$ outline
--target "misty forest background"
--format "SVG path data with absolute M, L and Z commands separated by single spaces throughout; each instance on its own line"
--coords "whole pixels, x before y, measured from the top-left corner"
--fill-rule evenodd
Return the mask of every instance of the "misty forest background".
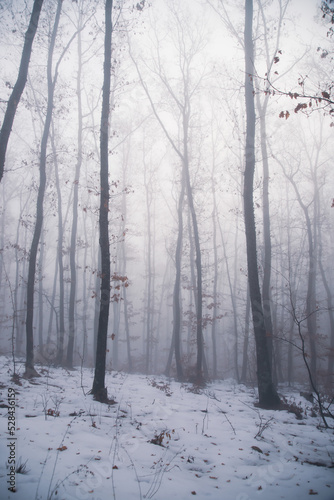
M 246 131 L 244 26 L 245 2 L 208 0 L 133 2 L 115 0 L 113 6 L 112 60 L 109 126 L 109 230 L 111 273 L 110 306 L 106 369 L 181 376 L 175 363 L 175 296 L 179 278 L 180 332 L 180 363 L 183 379 L 193 379 L 198 358 L 198 275 L 201 271 L 201 325 L 203 340 L 203 378 L 234 378 L 239 382 L 256 384 L 256 354 L 248 282 L 243 194 Z M 34 291 L 33 337 L 35 362 L 56 363 L 70 368 L 80 365 L 94 367 L 101 293 L 101 267 L 99 242 L 100 172 L 100 131 L 104 51 L 104 2 L 93 0 L 44 0 L 32 51 L 27 82 L 19 103 L 6 154 L 5 170 L 0 187 L 0 289 L 1 353 L 25 360 L 26 349 L 27 289 L 29 258 L 36 219 L 36 208 L 45 125 L 51 111 L 46 147 L 46 185 L 43 223 L 38 249 Z M 334 369 L 333 260 L 334 256 L 333 161 L 333 43 L 331 19 L 323 14 L 322 2 L 291 0 L 254 0 L 253 26 L 254 66 L 252 77 L 256 118 L 254 204 L 256 223 L 258 269 L 274 383 L 308 381 L 303 351 L 318 385 L 330 387 Z M 15 82 L 33 2 L 3 0 L 0 4 L 0 107 L 2 120 Z M 56 13 L 60 22 L 55 33 Z

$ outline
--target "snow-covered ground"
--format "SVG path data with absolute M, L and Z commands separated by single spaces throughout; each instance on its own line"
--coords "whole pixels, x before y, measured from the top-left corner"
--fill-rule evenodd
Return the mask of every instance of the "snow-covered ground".
M 12 366 L 8 358 L 1 357 L 0 430 L 1 439 L 0 458 L 1 498 L 17 500 L 50 499 L 128 500 L 132 499 L 183 500 L 193 498 L 218 500 L 283 499 L 303 499 L 313 494 L 322 500 L 334 500 L 334 431 L 316 427 L 322 423 L 312 410 L 312 404 L 302 397 L 297 390 L 279 389 L 289 402 L 301 407 L 302 419 L 287 411 L 269 411 L 255 408 L 256 392 L 231 380 L 212 383 L 195 393 L 191 384 L 182 384 L 160 377 L 110 372 L 107 376 L 108 394 L 116 400 L 116 404 L 110 406 L 96 402 L 88 393 L 92 385 L 93 371 L 87 369 L 70 372 L 59 368 L 37 367 L 42 376 L 32 381 L 21 380 L 22 387 L 11 382 Z M 9 462 L 12 457 L 25 473 L 15 473 L 16 493 L 8 491 L 10 475 Z M 15 389 L 15 414 L 13 408 L 14 392 L 10 389 Z M 19 374 L 23 372 L 23 365 L 18 365 Z M 11 426 L 14 417 L 16 430 Z

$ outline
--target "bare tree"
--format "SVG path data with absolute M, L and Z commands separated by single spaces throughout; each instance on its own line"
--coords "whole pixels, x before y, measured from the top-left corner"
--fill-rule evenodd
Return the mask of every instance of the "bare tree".
M 246 112 L 246 138 L 244 184 L 244 212 L 246 236 L 248 277 L 252 313 L 257 355 L 257 373 L 259 397 L 259 403 L 260 407 L 272 408 L 279 407 L 280 399 L 272 381 L 271 368 L 266 337 L 266 333 L 259 280 L 257 256 L 257 243 L 255 221 L 253 192 L 255 164 L 255 127 L 256 119 L 255 115 L 253 79 L 254 71 L 254 56 L 252 27 L 253 23 L 253 0 L 245 0 L 245 22 L 244 37 L 245 59 L 245 90 Z
M 191 161 L 189 148 L 190 144 L 192 109 L 192 105 L 205 73 L 205 68 L 194 78 L 193 74 L 195 65 L 194 60 L 202 49 L 204 36 L 199 28 L 195 33 L 188 27 L 186 32 L 185 25 L 182 21 L 182 16 L 173 6 L 172 10 L 177 34 L 175 45 L 177 53 L 177 70 L 180 76 L 180 92 L 178 86 L 174 87 L 166 72 L 159 49 L 159 41 L 157 40 L 157 54 L 155 66 L 152 70 L 156 75 L 177 111 L 179 118 L 181 140 L 172 137 L 168 130 L 168 127 L 162 118 L 139 68 L 138 62 L 132 57 L 141 83 L 151 105 L 154 114 L 172 148 L 179 158 L 182 167 L 180 197 L 178 202 L 183 204 L 183 189 L 185 194 L 190 214 L 194 241 L 196 278 L 196 343 L 197 347 L 196 378 L 199 383 L 204 379 L 202 371 L 204 355 L 203 340 L 203 327 L 202 314 L 203 308 L 202 285 L 202 261 L 200 239 L 196 209 L 195 205 L 193 188 L 190 171 Z M 180 337 L 180 330 L 175 331 L 176 326 L 182 327 L 178 320 L 179 308 L 176 304 L 180 295 L 178 290 L 179 272 L 177 268 L 173 300 L 175 317 L 173 324 L 173 336 L 172 341 L 176 348 L 175 355 L 179 357 L 177 342 Z M 177 261 L 181 256 L 181 233 L 179 229 L 175 258 L 175 264 L 178 268 L 181 264 Z M 178 223 L 182 221 L 178 213 Z M 179 203 L 178 210 L 183 207 Z M 179 376 L 181 371 L 179 366 Z
M 57 353 L 56 362 L 62 365 L 64 348 L 65 324 L 65 315 L 64 292 L 64 274 L 63 251 L 63 242 L 64 226 L 62 208 L 62 198 L 60 181 L 59 176 L 59 168 L 56 148 L 54 125 L 52 122 L 52 127 L 51 142 L 53 154 L 53 160 L 55 172 L 55 180 L 57 195 L 58 229 L 58 237 L 57 254 L 56 265 L 58 266 L 57 273 L 59 269 L 59 336 L 57 344 Z M 52 307 L 50 311 L 54 311 Z
M 256 101 L 260 125 L 260 138 L 263 169 L 263 188 L 262 192 L 263 212 L 263 232 L 264 248 L 263 271 L 262 293 L 263 307 L 265 311 L 264 317 L 269 358 L 271 365 L 273 360 L 273 326 L 272 322 L 271 283 L 272 252 L 270 214 L 269 187 L 270 171 L 269 166 L 267 123 L 267 114 L 270 92 L 264 92 L 264 94 L 257 93 Z M 274 47 L 271 54 L 269 39 L 269 35 L 272 31 L 268 25 L 262 2 L 258 0 L 258 3 L 263 26 L 264 50 L 266 65 L 266 73 L 269 79 L 273 71 L 281 39 L 281 32 L 284 17 L 290 0 L 283 1 L 279 0 L 278 4 L 279 12 L 277 20 L 275 18 L 275 34 Z
M 48 53 L 47 70 L 47 106 L 42 135 L 39 166 L 39 182 L 36 211 L 36 218 L 34 232 L 29 255 L 29 264 L 27 286 L 27 303 L 26 326 L 26 365 L 25 376 L 28 378 L 37 374 L 34 368 L 33 341 L 34 292 L 35 288 L 35 279 L 37 254 L 44 216 L 44 198 L 46 186 L 46 176 L 47 148 L 54 104 L 54 95 L 59 73 L 59 67 L 72 42 L 77 35 L 78 31 L 71 36 L 62 51 L 53 70 L 53 57 L 57 34 L 62 8 L 63 0 L 58 0 L 57 5 L 54 24 L 52 31 Z
M 28 28 L 25 35 L 25 40 L 23 48 L 20 66 L 17 80 L 14 86 L 8 102 L 0 133 L 0 182 L 4 172 L 5 159 L 7 147 L 17 108 L 27 80 L 28 69 L 31 55 L 33 42 L 37 29 L 41 10 L 43 4 L 43 0 L 34 0 L 33 10 L 32 11 Z
M 37 201 L 36 219 L 33 237 L 30 250 L 27 289 L 27 304 L 26 327 L 26 361 L 25 376 L 29 378 L 37 375 L 34 365 L 33 325 L 34 307 L 35 274 L 36 268 L 36 261 L 44 214 L 43 207 L 46 184 L 46 161 L 47 145 L 52 116 L 54 92 L 58 73 L 59 60 L 53 78 L 52 73 L 52 66 L 53 56 L 56 38 L 62 6 L 62 0 L 58 0 L 55 19 L 49 47 L 47 69 L 48 91 L 48 99 L 47 108 L 41 144 L 40 161 L 39 170 L 40 168 L 40 176 Z
M 75 328 L 75 303 L 77 282 L 76 261 L 76 247 L 78 216 L 78 199 L 80 175 L 82 160 L 82 142 L 83 122 L 82 99 L 82 49 L 81 30 L 83 27 L 83 14 L 82 5 L 79 5 L 78 12 L 78 31 L 77 48 L 78 62 L 76 83 L 77 87 L 77 110 L 78 125 L 77 146 L 78 150 L 73 184 L 72 226 L 71 231 L 70 260 L 70 271 L 71 275 L 69 305 L 69 335 L 66 359 L 66 366 L 73 369 L 73 359 Z
M 102 103 L 100 138 L 100 197 L 99 222 L 100 238 L 101 260 L 101 287 L 100 306 L 97 339 L 96 359 L 92 393 L 96 399 L 102 402 L 108 401 L 108 393 L 105 384 L 105 374 L 108 324 L 110 304 L 110 284 L 111 272 L 110 268 L 109 221 L 109 152 L 108 148 L 109 138 L 110 91 L 111 89 L 111 69 L 112 35 L 113 31 L 112 16 L 113 0 L 106 0 L 105 5 L 105 28 L 104 51 L 104 73 Z

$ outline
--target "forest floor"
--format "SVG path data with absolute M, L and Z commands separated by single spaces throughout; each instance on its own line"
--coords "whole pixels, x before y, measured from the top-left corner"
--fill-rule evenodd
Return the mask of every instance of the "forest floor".
M 263 410 L 255 407 L 257 395 L 255 390 L 228 380 L 214 382 L 199 390 L 188 384 L 181 384 L 163 377 L 112 372 L 107 374 L 106 381 L 109 395 L 117 402 L 110 406 L 95 401 L 88 393 L 92 384 L 93 372 L 89 369 L 70 371 L 60 368 L 36 366 L 42 377 L 29 381 L 20 378 L 21 386 L 12 382 L 12 363 L 3 355 L 0 359 L 0 434 L 1 438 L 0 457 L 1 498 L 17 500 L 86 499 L 94 500 L 171 499 L 185 500 L 195 496 L 200 499 L 231 500 L 269 499 L 274 500 L 304 498 L 313 495 L 322 500 L 334 500 L 334 430 L 321 428 L 321 421 L 310 402 L 300 395 L 300 388 L 279 387 L 279 391 L 295 412 Z M 15 460 L 20 470 L 10 477 L 10 459 Z M 16 493 L 8 491 L 10 478 L 15 481 Z M 23 374 L 23 364 L 18 364 L 17 373 Z M 10 424 L 15 417 L 15 428 Z

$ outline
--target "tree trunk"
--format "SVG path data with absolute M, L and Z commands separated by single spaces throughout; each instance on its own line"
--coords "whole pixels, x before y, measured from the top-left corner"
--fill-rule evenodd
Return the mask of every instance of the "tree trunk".
M 240 379 L 241 383 L 246 383 L 247 381 L 248 359 L 248 351 L 249 337 L 250 315 L 250 302 L 249 287 L 247 287 L 246 312 L 245 310 L 245 327 L 243 347 L 243 351 L 242 370 Z
M 234 286 L 232 285 L 232 281 L 225 244 L 224 237 L 220 221 L 218 221 L 218 224 L 220 232 L 225 262 L 227 279 L 229 287 L 232 307 L 233 315 L 234 337 L 234 347 L 233 351 L 235 377 L 238 383 L 240 382 L 239 370 L 238 353 L 238 314 L 236 300 L 236 283 L 237 273 L 235 269 L 234 277 Z M 235 262 L 235 268 L 237 268 L 237 252 L 238 230 L 236 230 L 235 239 L 235 250 L 234 254 Z M 235 227 L 238 228 L 238 222 Z
M 260 118 L 260 126 L 261 144 L 263 171 L 263 227 L 264 249 L 263 279 L 262 288 L 262 295 L 264 318 L 269 359 L 272 370 L 273 342 L 273 329 L 272 322 L 271 299 L 270 292 L 271 270 L 272 248 L 271 244 L 270 223 L 269 190 L 269 168 L 267 147 L 266 114 L 266 102 L 261 109 L 259 104 L 258 108 L 261 113 Z
M 97 344 L 98 331 L 99 321 L 100 305 L 101 283 L 101 253 L 100 248 L 98 248 L 97 265 L 97 270 L 95 274 L 95 283 L 94 288 L 95 286 L 94 297 L 94 317 L 93 326 L 94 332 L 93 349 L 94 355 L 96 354 Z
M 77 77 L 76 81 L 77 87 L 78 124 L 77 149 L 77 159 L 75 171 L 75 177 L 73 183 L 73 201 L 72 224 L 71 234 L 70 257 L 70 274 L 71 278 L 70 285 L 69 312 L 69 336 L 66 359 L 66 366 L 71 369 L 73 366 L 73 357 L 75 333 L 75 315 L 76 293 L 77 282 L 76 261 L 76 243 L 78 219 L 78 205 L 79 183 L 82 160 L 82 133 L 83 123 L 81 90 L 82 68 L 82 55 L 81 40 L 82 18 L 82 14 L 79 9 L 78 34 L 78 41 L 77 52 L 78 58 Z
M 322 253 L 323 247 L 321 233 L 321 227 L 319 223 L 318 229 L 318 240 L 319 252 L 318 257 L 319 267 L 323 284 L 326 292 L 327 305 L 329 321 L 329 343 L 327 375 L 327 382 L 329 387 L 331 387 L 333 382 L 334 370 L 334 321 L 333 304 L 334 306 L 333 296 L 329 281 L 324 268 L 322 260 Z M 316 195 L 318 198 L 318 191 Z
M 181 187 L 178 209 L 178 234 L 175 255 L 175 264 L 176 272 L 173 295 L 173 326 L 172 343 L 174 342 L 175 357 L 177 374 L 177 378 L 180 382 L 183 378 L 183 370 L 181 360 L 181 301 L 180 297 L 181 291 L 181 272 L 182 250 L 183 228 L 183 217 L 182 215 L 185 190 L 184 173 L 182 170 Z
M 121 247 L 122 273 L 123 276 L 126 276 L 127 257 L 126 252 L 125 233 L 126 235 L 127 208 L 127 203 L 126 196 L 127 198 L 126 187 L 126 174 L 128 162 L 128 155 L 123 165 L 123 184 L 122 207 L 122 233 L 124 236 L 122 240 Z M 131 349 L 130 336 L 129 313 L 128 301 L 127 294 L 127 287 L 124 287 L 123 294 L 124 301 L 123 302 L 123 306 L 124 322 L 126 338 L 127 355 L 128 363 L 128 370 L 131 374 L 133 368 L 132 365 Z M 127 156 L 129 153 L 129 148 L 127 151 Z
M 40 178 L 38 191 L 36 215 L 36 219 L 33 238 L 30 251 L 27 287 L 27 304 L 26 327 L 26 359 L 25 376 L 28 378 L 38 375 L 34 368 L 33 323 L 36 262 L 38 248 L 43 221 L 43 206 L 46 183 L 46 157 L 47 145 L 52 115 L 54 90 L 56 81 L 56 76 L 52 82 L 52 63 L 53 53 L 62 5 L 62 0 L 58 0 L 56 15 L 50 43 L 47 68 L 48 90 L 48 99 L 47 110 L 41 144 L 40 163 Z
M 38 338 L 39 352 L 43 357 L 43 346 L 44 342 L 43 335 L 44 326 L 43 317 L 44 317 L 43 310 L 43 276 L 44 254 L 44 231 L 42 231 L 41 236 L 41 241 L 39 257 L 38 270 Z
M 217 236 L 217 232 L 218 214 L 216 198 L 216 189 L 214 177 L 214 161 L 213 164 L 211 178 L 211 188 L 213 200 L 212 220 L 213 234 L 214 267 L 213 286 L 213 297 L 212 320 L 211 332 L 212 344 L 212 360 L 213 364 L 212 369 L 213 378 L 216 379 L 217 377 L 217 352 L 216 329 L 218 302 L 217 304 L 218 296 L 217 292 L 218 288 L 218 259 Z
M 193 197 L 193 192 L 190 180 L 188 147 L 189 135 L 189 128 L 190 106 L 188 93 L 184 95 L 185 100 L 183 110 L 183 139 L 184 143 L 183 162 L 186 189 L 188 204 L 191 216 L 195 248 L 196 281 L 196 336 L 197 350 L 196 373 L 196 382 L 200 384 L 203 382 L 203 371 L 202 373 L 204 352 L 203 345 L 202 311 L 203 308 L 202 289 L 202 273 L 201 254 L 200 243 L 197 219 Z
M 202 317 L 202 276 L 201 253 L 200 243 L 197 219 L 194 203 L 189 168 L 189 158 L 188 149 L 190 141 L 189 133 L 190 111 L 190 102 L 196 89 L 189 90 L 190 82 L 191 65 L 194 54 L 185 52 L 185 46 L 181 43 L 179 49 L 179 61 L 182 74 L 183 98 L 180 102 L 170 85 L 170 82 L 160 67 L 158 74 L 163 84 L 177 106 L 181 113 L 182 119 L 182 129 L 183 149 L 179 148 L 170 135 L 163 121 L 158 113 L 149 91 L 143 79 L 136 60 L 130 55 L 135 65 L 141 82 L 152 107 L 153 112 L 172 147 L 181 160 L 182 164 L 183 174 L 185 177 L 185 188 L 187 196 L 187 200 L 192 222 L 195 248 L 196 282 L 196 295 L 197 299 L 196 312 L 196 330 L 197 350 L 196 373 L 197 382 L 202 384 L 203 380 L 202 366 L 207 371 L 204 360 Z M 176 14 L 177 22 L 180 23 L 180 20 Z M 176 341 L 173 334 L 172 343 Z
M 64 231 L 63 224 L 62 203 L 61 186 L 60 188 L 59 172 L 56 146 L 54 138 L 55 138 L 54 130 L 52 130 L 51 142 L 53 153 L 53 160 L 55 171 L 55 175 L 58 207 L 58 233 L 57 256 L 57 262 L 59 270 L 59 336 L 57 344 L 57 348 L 56 363 L 61 365 L 63 361 L 65 328 L 65 317 L 64 294 L 64 276 L 63 253 L 63 235 Z
M 102 101 L 100 140 L 100 213 L 99 222 L 101 258 L 101 288 L 100 305 L 96 355 L 95 370 L 92 392 L 96 399 L 102 401 L 108 401 L 108 396 L 107 389 L 105 386 L 105 373 L 107 341 L 108 326 L 110 302 L 110 258 L 109 235 L 109 181 L 108 176 L 109 172 L 108 151 L 109 120 L 110 108 L 111 66 L 112 24 L 112 14 L 113 0 L 106 0 L 105 5 L 105 30 L 104 53 L 104 77 Z
M 146 318 L 146 344 L 145 367 L 145 371 L 148 375 L 150 368 L 150 349 L 153 333 L 151 330 L 151 326 L 152 304 L 151 305 L 152 297 L 152 242 L 151 219 L 152 188 L 151 179 L 148 182 L 146 178 L 147 167 L 144 159 L 144 181 L 146 200 L 147 232 L 146 230 L 147 238 L 147 285 Z
M 25 86 L 27 80 L 28 70 L 32 49 L 33 41 L 37 30 L 41 9 L 43 4 L 43 0 L 35 0 L 32 11 L 28 28 L 25 35 L 25 40 L 23 48 L 18 77 L 8 102 L 6 111 L 0 133 L 0 182 L 3 176 L 6 152 L 9 139 L 15 116 L 16 110 Z
M 266 340 L 266 334 L 259 281 L 257 258 L 257 250 L 253 192 L 255 164 L 255 118 L 254 95 L 253 79 L 254 69 L 254 57 L 252 31 L 253 13 L 253 0 L 246 0 L 245 7 L 245 27 L 244 36 L 245 58 L 245 94 L 247 122 L 246 127 L 245 171 L 244 176 L 244 211 L 246 238 L 248 275 L 249 287 L 257 357 L 257 374 L 259 398 L 259 406 L 266 408 L 274 408 L 279 406 L 280 400 L 272 381 L 271 373 L 271 369 Z
M 305 204 L 299 190 L 293 175 L 288 175 L 280 161 L 284 174 L 291 183 L 295 191 L 298 202 L 304 214 L 305 218 L 307 232 L 309 261 L 308 272 L 308 280 L 306 300 L 306 315 L 307 325 L 310 347 L 310 367 L 312 378 L 316 386 L 317 366 L 316 330 L 316 313 L 317 309 L 316 304 L 316 270 L 317 266 L 316 251 L 316 246 L 315 242 L 316 238 L 316 234 L 313 235 L 311 218 L 309 212 L 309 205 L 305 205 Z

